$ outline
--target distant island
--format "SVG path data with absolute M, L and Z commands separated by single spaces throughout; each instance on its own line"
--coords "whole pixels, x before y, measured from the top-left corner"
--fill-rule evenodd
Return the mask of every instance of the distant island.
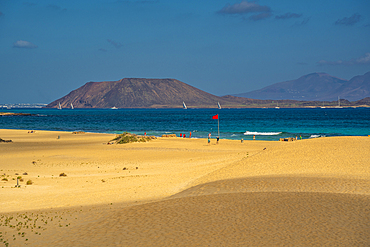
M 117 81 L 89 82 L 77 89 L 72 91 L 67 95 L 48 104 L 44 108 L 110 108 L 114 109 L 119 108 L 182 108 L 186 104 L 187 108 L 217 108 L 219 103 L 224 108 L 291 108 L 314 107 L 370 107 L 370 91 L 365 88 L 370 85 L 370 72 L 363 76 L 353 79 L 351 83 L 347 84 L 343 80 L 321 73 L 314 73 L 300 78 L 296 80 L 282 83 L 277 83 L 255 93 L 256 97 L 262 94 L 270 95 L 271 99 L 255 99 L 251 93 L 249 98 L 230 95 L 220 97 L 208 93 L 175 79 L 156 79 L 134 78 L 125 78 Z M 320 100 L 305 100 L 289 99 L 283 92 L 293 92 L 297 95 L 300 91 L 309 96 L 309 92 L 317 95 L 320 86 L 326 95 L 331 87 L 336 99 L 328 100 L 323 100 L 325 96 L 320 96 Z M 366 97 L 352 102 L 340 96 L 342 91 L 347 91 L 354 95 L 361 95 Z M 282 96 L 278 96 L 277 91 L 280 91 Z M 319 81 L 313 85 L 315 78 Z M 284 91 L 281 87 L 289 88 Z M 269 88 L 278 88 L 271 90 Z M 305 98 L 311 98 L 306 95 Z M 280 100 L 278 97 L 284 97 Z M 353 87 L 357 85 L 357 89 Z

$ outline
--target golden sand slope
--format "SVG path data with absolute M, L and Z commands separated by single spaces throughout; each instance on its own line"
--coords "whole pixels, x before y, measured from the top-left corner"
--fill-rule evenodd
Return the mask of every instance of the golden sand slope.
M 0 171 L 9 181 L 0 181 L 0 240 L 16 246 L 27 244 L 33 246 L 64 246 L 68 245 L 87 246 L 240 246 L 291 246 L 304 245 L 369 246 L 370 240 L 370 137 L 348 137 L 324 138 L 291 142 L 236 141 L 222 140 L 219 145 L 201 139 L 163 138 L 147 143 L 136 143 L 124 145 L 106 145 L 113 135 L 89 134 L 74 135 L 70 133 L 40 131 L 30 134 L 22 130 L 0 130 L 0 138 L 12 139 L 13 143 L 0 144 Z M 14 188 L 16 172 L 24 178 L 20 188 Z M 33 181 L 33 185 L 24 185 L 29 178 Z M 58 177 L 63 171 L 68 177 Z
M 276 192 L 258 193 L 238 193 L 191 197 L 161 201 L 117 210 L 111 209 L 104 219 L 96 221 L 90 216 L 82 227 L 73 227 L 51 241 L 53 246 L 77 245 L 88 246 L 92 243 L 103 243 L 115 246 L 262 246 L 367 246 L 370 242 L 370 220 L 369 209 L 370 197 L 347 194 L 303 193 L 293 193 Z

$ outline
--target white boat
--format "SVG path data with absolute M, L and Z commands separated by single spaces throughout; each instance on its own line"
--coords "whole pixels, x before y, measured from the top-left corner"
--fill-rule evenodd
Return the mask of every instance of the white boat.
M 277 103 L 277 107 L 276 105 L 275 109 L 280 109 L 279 105 L 278 107 L 278 101 Z
M 218 101 L 218 109 L 221 109 L 220 103 Z
M 340 102 L 340 97 L 338 95 L 338 106 L 335 107 L 337 108 L 344 108 L 342 107 L 341 107 Z
M 61 108 L 62 110 L 61 105 L 59 101 L 58 109 L 61 110 Z
M 74 109 L 72 102 L 71 104 L 71 109 Z
M 186 109 L 187 109 L 187 107 L 184 101 L 183 104 L 183 108 Z
M 115 106 L 111 108 L 111 109 L 115 110 L 119 108 L 116 108 Z

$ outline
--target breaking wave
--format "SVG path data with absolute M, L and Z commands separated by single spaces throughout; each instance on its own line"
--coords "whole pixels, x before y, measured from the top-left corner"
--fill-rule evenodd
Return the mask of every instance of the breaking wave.
M 282 133 L 283 132 L 253 132 L 247 131 L 243 134 L 246 135 L 261 135 L 265 136 L 274 135 L 278 135 Z
M 312 135 L 308 138 L 314 138 L 325 137 L 325 135 Z

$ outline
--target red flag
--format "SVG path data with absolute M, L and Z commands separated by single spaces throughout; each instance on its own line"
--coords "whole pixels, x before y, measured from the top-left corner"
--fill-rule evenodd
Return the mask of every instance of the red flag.
M 213 116 L 212 115 L 212 119 L 218 119 L 218 114 Z

